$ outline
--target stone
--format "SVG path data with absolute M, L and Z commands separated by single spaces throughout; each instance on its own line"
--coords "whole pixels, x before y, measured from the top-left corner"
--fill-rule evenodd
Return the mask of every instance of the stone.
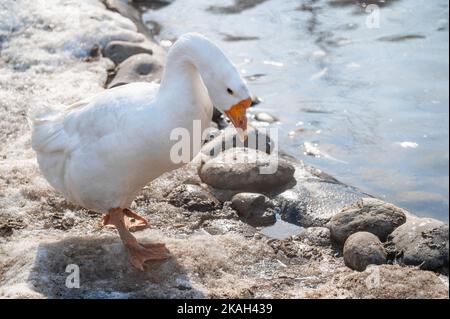
M 309 228 L 304 228 L 296 238 L 304 241 L 310 244 L 320 246 L 326 246 L 330 245 L 331 242 L 330 237 L 330 231 L 328 228 L 324 227 L 307 227 Z
M 261 194 L 251 193 L 240 193 L 235 195 L 232 199 L 232 203 L 231 207 L 236 210 L 241 218 L 248 223 L 253 226 L 268 226 L 273 224 L 276 222 L 276 218 L 275 214 L 274 207 L 269 198 Z
M 219 155 L 223 152 L 231 148 L 240 148 L 242 147 L 256 149 L 271 155 L 276 143 L 264 132 L 250 126 L 247 131 L 247 138 L 243 143 L 240 139 L 236 130 L 232 127 L 228 127 L 223 130 L 216 137 L 205 144 L 202 148 L 201 152 L 206 159 L 215 157 Z
M 406 221 L 406 211 L 393 205 L 374 198 L 364 198 L 354 204 L 344 209 L 339 213 L 331 218 L 329 225 L 332 239 L 342 245 L 351 234 L 361 231 L 371 232 L 377 236 L 384 242 L 389 234 Z
M 74 226 L 75 222 L 75 217 L 73 213 L 71 211 L 67 211 L 64 215 L 61 220 L 61 227 L 66 230 L 71 228 Z
M 348 237 L 345 243 L 343 252 L 345 265 L 350 268 L 359 271 L 364 271 L 368 265 L 379 265 L 387 263 L 387 255 L 383 246 L 378 237 L 371 233 L 367 232 L 357 232 Z
M 267 113 L 263 112 L 260 112 L 255 115 L 255 118 L 257 121 L 269 123 L 274 123 L 278 121 L 278 119 L 271 115 Z
M 260 151 L 248 148 L 232 148 L 209 160 L 200 168 L 199 173 L 201 180 L 205 183 L 213 187 L 221 189 L 245 191 L 246 192 L 257 192 L 267 190 L 272 190 L 278 187 L 284 186 L 293 180 L 294 168 L 290 163 L 277 156 L 272 156 Z
M 110 41 L 106 46 L 103 51 L 103 55 L 108 58 L 112 60 L 117 65 L 134 55 L 144 53 L 152 55 L 153 51 L 150 45 L 147 41 L 140 43 L 129 42 L 123 41 Z
M 213 112 L 212 121 L 217 124 L 217 127 L 222 130 L 222 129 L 226 128 L 229 124 L 229 121 L 227 121 L 226 116 L 221 113 L 223 112 L 219 111 L 215 106 L 213 109 Z
M 389 236 L 389 240 L 394 244 L 399 256 L 399 261 L 405 264 L 420 266 L 420 268 L 430 270 L 437 270 L 444 266 L 448 267 L 449 259 L 449 225 L 430 218 L 411 218 L 406 223 L 399 227 Z
M 152 82 L 160 79 L 162 72 L 163 68 L 160 62 L 151 55 L 143 53 L 141 54 L 134 55 L 122 62 L 118 67 L 116 76 L 114 78 L 108 86 L 108 88 L 112 88 L 134 82 Z
M 303 162 L 297 161 L 286 156 L 281 156 L 294 166 L 295 170 L 294 176 L 295 182 L 294 186 L 282 192 L 270 194 L 280 208 L 280 215 L 283 220 L 304 227 L 327 227 L 331 218 L 342 211 L 346 207 L 350 206 L 368 195 L 355 188 L 344 184 L 320 170 L 310 166 Z
M 198 185 L 188 184 L 184 184 L 178 187 L 177 187 L 169 194 L 167 198 L 169 203 L 177 207 L 183 207 L 189 211 L 206 212 L 210 212 L 221 208 L 220 202 L 210 193 L 202 187 Z

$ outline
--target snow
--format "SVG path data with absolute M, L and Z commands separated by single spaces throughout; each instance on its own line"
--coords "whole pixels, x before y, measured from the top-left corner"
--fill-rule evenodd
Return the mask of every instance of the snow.
M 43 109 L 57 109 L 103 90 L 107 75 L 107 70 L 114 66 L 110 60 L 99 57 L 88 60 L 89 52 L 96 46 L 102 47 L 111 40 L 141 41 L 145 38 L 136 31 L 136 26 L 129 20 L 116 13 L 106 10 L 101 0 L 1 0 L 0 5 L 0 225 L 7 220 L 13 220 L 30 226 L 29 232 L 43 227 L 44 220 L 49 213 L 42 210 L 42 205 L 51 198 L 58 199 L 58 195 L 50 188 L 39 172 L 33 151 L 30 146 L 30 133 L 28 116 Z M 2 282 L 2 292 L 5 297 L 37 297 L 24 282 L 36 256 L 36 247 L 28 247 L 28 238 L 6 255 L 3 240 L 0 236 L 0 279 L 11 278 Z M 14 276 L 3 273 L 2 266 L 6 259 L 14 260 L 20 257 L 10 254 L 15 251 L 21 252 L 23 259 L 19 268 L 15 267 Z
M 45 185 L 37 171 L 33 154 L 29 146 L 30 134 L 27 117 L 36 110 L 61 107 L 103 90 L 103 86 L 107 77 L 107 69 L 112 67 L 112 62 L 107 59 L 99 58 L 90 62 L 84 60 L 95 45 L 103 46 L 111 40 L 139 41 L 143 39 L 132 22 L 116 13 L 105 10 L 104 5 L 98 0 L 79 1 L 57 0 L 2 0 L 0 4 L 0 137 L 0 187 L 0 212 L 17 213 L 23 210 L 23 204 L 28 205 L 21 194 L 23 186 L 17 179 L 35 179 L 32 183 L 39 183 L 39 186 Z M 8 182 L 14 187 L 5 187 Z

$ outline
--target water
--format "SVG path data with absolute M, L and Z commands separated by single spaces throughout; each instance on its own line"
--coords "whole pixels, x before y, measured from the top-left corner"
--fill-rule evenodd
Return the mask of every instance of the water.
M 345 183 L 359 187 L 364 191 L 406 208 L 417 214 L 437 218 L 448 222 L 449 216 L 449 93 L 448 2 L 444 1 L 403 0 L 381 2 L 379 9 L 379 21 L 370 18 L 362 2 L 354 1 L 244 0 L 226 1 L 177 0 L 156 11 L 149 9 L 143 17 L 149 28 L 159 24 L 157 39 L 167 46 L 183 33 L 192 31 L 201 32 L 220 45 L 247 79 L 252 92 L 265 101 L 257 107 L 280 118 L 279 128 L 282 148 L 298 158 L 326 171 Z

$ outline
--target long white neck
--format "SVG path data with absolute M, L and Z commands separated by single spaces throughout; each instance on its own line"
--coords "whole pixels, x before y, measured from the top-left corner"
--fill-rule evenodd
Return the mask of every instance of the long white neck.
M 205 108 L 205 110 L 201 110 L 212 114 L 212 103 L 209 97 L 208 91 L 202 78 L 207 74 L 207 65 L 208 57 L 206 57 L 199 44 L 194 41 L 178 41 L 171 49 L 168 55 L 165 68 L 160 87 L 160 94 L 164 96 L 171 96 L 177 99 L 184 97 L 186 107 L 199 106 Z

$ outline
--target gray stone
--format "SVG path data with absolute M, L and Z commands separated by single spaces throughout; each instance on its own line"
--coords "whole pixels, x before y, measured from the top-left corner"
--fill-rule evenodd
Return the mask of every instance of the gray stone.
M 134 55 L 144 53 L 152 55 L 153 51 L 149 42 L 136 43 L 132 42 L 120 41 L 112 41 L 103 49 L 103 55 L 108 58 L 112 60 L 115 64 L 119 64 Z
M 104 2 L 107 8 L 111 10 L 119 13 L 123 16 L 131 20 L 135 24 L 140 35 L 142 35 L 143 40 L 148 39 L 154 39 L 158 32 L 160 28 L 154 20 L 152 23 L 155 27 L 150 29 L 149 26 L 143 23 L 142 14 L 135 5 L 130 5 L 131 1 L 125 0 L 105 0 Z M 153 52 L 153 56 L 160 61 L 164 61 L 166 56 L 166 50 L 160 46 L 151 42 L 150 43 Z
M 61 221 L 61 227 L 64 229 L 69 229 L 73 227 L 75 223 L 75 217 L 73 213 L 71 212 L 66 212 L 63 217 Z
M 400 261 L 408 265 L 420 265 L 422 269 L 435 270 L 447 265 L 448 268 L 449 258 L 449 226 L 439 221 L 428 218 L 410 218 L 406 223 L 395 230 L 389 237 L 390 241 L 394 244 L 396 249 L 400 254 Z
M 155 81 L 160 79 L 162 72 L 163 68 L 160 62 L 151 55 L 143 53 L 141 54 L 134 55 L 127 59 L 118 66 L 117 73 L 113 80 L 108 86 L 108 88 L 112 88 L 134 82 L 150 82 Z
M 221 154 L 222 152 L 231 148 L 238 148 L 243 147 L 255 149 L 266 153 L 271 154 L 274 148 L 274 141 L 267 135 L 263 132 L 250 126 L 247 131 L 247 139 L 243 143 L 238 136 L 237 131 L 231 127 L 227 127 L 226 129 L 219 132 L 221 133 L 202 147 L 202 153 L 206 159 L 213 158 Z
M 260 112 L 255 115 L 255 118 L 257 121 L 269 123 L 273 123 L 278 121 L 278 119 L 271 115 L 267 113 L 263 112 Z
M 232 205 L 231 207 L 237 211 L 239 216 L 245 221 L 253 226 L 268 226 L 273 224 L 276 222 L 276 218 L 274 210 L 274 206 L 271 202 L 269 198 L 261 194 L 251 193 L 240 193 L 233 196 L 232 201 Z
M 332 218 L 329 223 L 332 239 L 338 243 L 343 244 L 348 237 L 352 234 L 360 231 L 364 231 L 372 233 L 379 237 L 381 241 L 385 241 L 387 237 L 394 229 L 406 222 L 406 216 L 404 210 L 393 205 L 374 198 L 364 198 L 355 204 L 346 208 Z
M 280 208 L 280 214 L 282 219 L 288 222 L 304 227 L 326 227 L 331 218 L 340 212 L 346 207 L 367 196 L 356 188 L 343 184 L 334 178 L 320 170 L 308 165 L 303 162 L 297 161 L 284 155 L 280 155 L 286 160 L 293 165 L 295 169 L 294 178 L 296 182 L 294 186 L 280 193 L 275 193 L 269 194 L 277 203 Z
M 353 234 L 346 240 L 343 253 L 346 266 L 357 271 L 364 271 L 368 265 L 378 265 L 385 264 L 387 260 L 386 252 L 378 237 L 371 233 L 367 232 L 358 232 Z
M 199 185 L 187 184 L 183 184 L 172 191 L 167 198 L 169 203 L 177 207 L 182 207 L 190 211 L 206 212 L 210 212 L 221 208 L 220 202 L 210 193 Z
M 207 161 L 199 170 L 199 175 L 203 182 L 213 187 L 221 189 L 235 190 L 251 192 L 257 192 L 267 190 L 272 190 L 287 184 L 292 181 L 293 175 L 295 170 L 293 166 L 286 161 L 276 156 L 272 157 L 265 153 L 260 151 L 248 148 L 232 148 Z
M 322 227 L 311 227 L 303 229 L 297 237 L 298 239 L 303 240 L 310 244 L 320 246 L 326 246 L 330 245 L 331 242 L 330 237 L 330 231 L 328 228 Z

